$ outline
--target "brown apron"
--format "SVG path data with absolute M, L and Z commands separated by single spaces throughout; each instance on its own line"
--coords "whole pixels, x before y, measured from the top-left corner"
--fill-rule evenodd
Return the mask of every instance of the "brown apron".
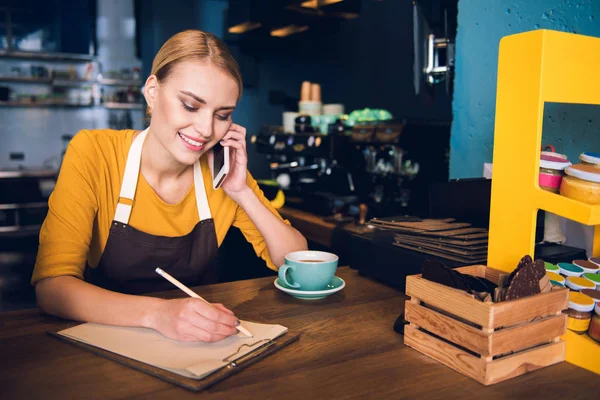
M 208 203 L 199 161 L 194 166 L 194 185 L 199 217 L 200 221 L 195 226 L 191 232 L 184 236 L 178 237 L 155 236 L 136 229 L 128 225 L 139 175 L 142 147 L 148 131 L 148 128 L 135 138 L 129 151 L 119 199 L 104 251 L 96 268 L 86 267 L 85 280 L 100 287 L 123 293 L 135 294 L 166 290 L 170 290 L 175 287 L 154 271 L 158 266 L 188 286 L 193 286 L 215 281 L 216 273 L 212 267 L 218 252 L 218 244 L 214 224 Z M 129 199 L 132 205 L 122 203 L 120 199 Z

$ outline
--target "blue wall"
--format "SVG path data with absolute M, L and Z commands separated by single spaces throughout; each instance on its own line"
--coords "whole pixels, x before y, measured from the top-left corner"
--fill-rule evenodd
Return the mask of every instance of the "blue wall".
M 500 39 L 507 35 L 538 29 L 550 29 L 592 36 L 600 36 L 600 0 L 547 0 L 541 1 L 519 0 L 496 0 L 492 1 L 470 0 L 458 0 L 458 27 L 456 43 L 456 70 L 451 143 L 450 178 L 482 177 L 483 163 L 492 161 L 497 72 L 498 48 Z M 554 144 L 558 151 L 565 153 L 573 163 L 581 151 L 590 150 L 600 151 L 600 107 L 585 105 L 547 104 L 545 108 L 543 134 L 545 143 Z M 595 75 L 589 79 L 599 79 Z

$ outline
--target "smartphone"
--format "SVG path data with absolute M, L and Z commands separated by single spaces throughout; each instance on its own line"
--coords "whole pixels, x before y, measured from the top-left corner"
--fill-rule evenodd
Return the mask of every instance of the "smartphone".
M 213 187 L 216 191 L 222 184 L 225 178 L 229 172 L 230 166 L 229 147 L 223 147 L 218 141 L 213 148 L 213 167 L 212 169 Z

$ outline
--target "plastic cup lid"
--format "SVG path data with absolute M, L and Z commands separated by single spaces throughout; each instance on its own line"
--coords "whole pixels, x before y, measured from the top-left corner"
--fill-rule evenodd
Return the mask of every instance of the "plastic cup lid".
M 568 166 L 565 170 L 566 174 L 580 179 L 592 182 L 600 183 L 600 168 L 595 167 L 591 165 L 579 164 Z
M 598 265 L 592 262 L 585 260 L 575 260 L 571 263 L 582 268 L 586 272 L 590 272 L 595 273 L 599 272 L 600 268 Z
M 599 266 L 600 266 L 600 257 L 593 257 L 589 258 L 589 261 Z
M 569 292 L 569 303 L 568 307 L 574 310 L 584 312 L 588 312 L 594 310 L 595 304 L 594 300 L 590 297 L 581 293 L 577 292 Z
M 559 268 L 555 265 L 548 262 L 545 262 L 545 269 L 548 271 L 559 271 Z
M 540 160 L 540 167 L 548 169 L 557 170 L 561 171 L 572 164 L 567 160 L 563 158 L 555 156 L 549 155 L 541 155 Z
M 557 273 L 551 272 L 546 272 L 546 274 L 549 280 L 554 281 L 559 283 L 564 284 L 565 280 L 565 278 Z
M 560 270 L 561 274 L 563 274 L 569 276 L 580 276 L 584 271 L 582 268 L 570 263 L 559 263 L 557 264 Z
M 599 302 L 600 302 L 600 290 L 592 289 L 584 289 L 579 292 L 587 296 L 588 296 L 593 299 L 596 304 Z
M 582 161 L 593 164 L 600 164 L 600 153 L 592 152 L 584 152 L 580 154 L 579 159 Z
M 600 285 L 600 274 L 592 273 L 587 272 L 582 275 L 585 279 L 587 279 L 592 282 L 596 284 L 596 285 Z
M 599 315 L 600 315 L 600 303 L 598 303 L 595 307 L 595 313 Z
M 550 280 L 550 283 L 554 286 L 563 287 L 565 286 L 561 283 L 553 280 Z
M 570 288 L 575 290 L 590 289 L 595 289 L 596 285 L 595 283 L 585 278 L 581 277 L 579 277 L 569 276 L 566 280 L 566 286 Z
M 544 156 L 551 156 L 559 158 L 564 160 L 568 160 L 568 157 L 565 155 L 560 153 L 549 151 L 541 151 L 541 155 Z

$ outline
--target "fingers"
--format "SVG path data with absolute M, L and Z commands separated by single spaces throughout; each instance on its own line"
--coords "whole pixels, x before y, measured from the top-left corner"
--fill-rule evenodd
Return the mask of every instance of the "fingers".
M 234 124 L 232 124 L 232 125 L 225 135 L 223 137 L 220 141 L 236 140 L 242 142 L 245 147 L 246 141 L 246 129 L 238 125 Z
M 244 150 L 246 147 L 246 143 L 245 136 L 238 132 L 233 131 L 229 131 L 221 140 L 221 145 L 225 146 L 236 143 L 237 143 L 241 145 Z
M 236 149 L 235 153 L 236 157 L 231 161 L 244 165 L 247 163 L 246 140 L 246 129 L 238 124 L 232 124 L 227 132 L 220 141 L 223 146 L 230 147 Z
M 212 306 L 221 309 L 223 311 L 232 315 L 234 315 L 234 312 L 225 307 L 223 304 L 217 303 L 212 303 Z
M 189 323 L 194 326 L 194 327 L 206 332 L 210 335 L 213 335 L 225 337 L 237 334 L 237 328 L 234 326 L 223 324 L 207 318 L 204 315 L 197 314 L 189 318 Z
M 235 156 L 233 153 L 231 154 L 232 158 L 230 161 L 231 164 L 238 163 L 246 166 L 247 160 L 246 145 L 245 140 L 239 140 L 236 138 L 230 137 L 229 139 L 223 140 L 221 142 L 224 147 L 229 147 L 235 149 Z
M 200 327 L 214 333 L 217 333 L 230 335 L 236 332 L 236 325 L 237 319 L 233 313 L 229 310 L 223 310 L 225 307 L 220 304 L 217 306 L 213 305 L 209 305 L 201 301 L 196 301 L 192 303 L 194 312 L 197 314 L 193 316 L 192 323 L 196 326 Z
M 212 342 L 221 340 L 229 336 L 237 334 L 236 324 L 239 323 L 233 312 L 221 304 L 208 304 L 197 298 L 185 298 L 165 301 L 157 311 L 157 316 L 154 323 L 153 328 L 165 336 L 176 340 Z

